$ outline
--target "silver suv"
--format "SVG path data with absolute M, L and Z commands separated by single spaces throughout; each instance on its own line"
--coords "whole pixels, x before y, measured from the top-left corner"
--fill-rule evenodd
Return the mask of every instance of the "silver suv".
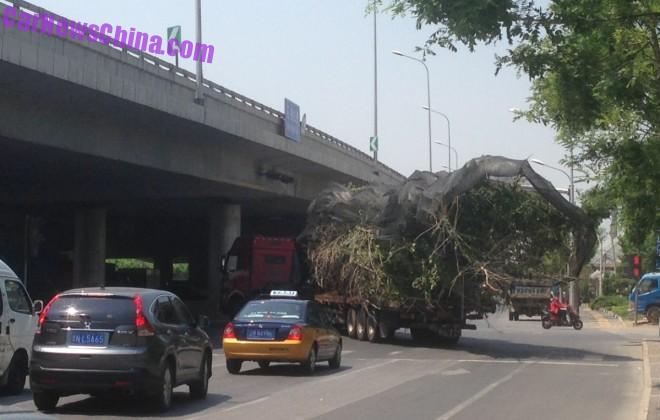
M 116 392 L 149 396 L 159 412 L 170 408 L 173 387 L 188 383 L 191 396 L 205 399 L 212 367 L 212 346 L 208 336 L 202 329 L 208 325 L 208 319 L 202 315 L 196 322 L 182 301 L 172 293 L 159 290 L 132 288 L 109 288 L 74 289 L 55 296 L 40 314 L 30 362 L 30 383 L 35 404 L 39 410 L 51 410 L 56 406 L 60 396 L 75 394 L 101 395 L 108 392 Z

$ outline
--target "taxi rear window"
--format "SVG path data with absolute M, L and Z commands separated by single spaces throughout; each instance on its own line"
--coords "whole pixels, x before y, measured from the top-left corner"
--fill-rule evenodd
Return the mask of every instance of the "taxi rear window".
M 270 301 L 254 301 L 248 303 L 238 314 L 236 318 L 244 320 L 263 320 L 267 319 L 288 320 L 301 320 L 303 316 L 304 305 L 298 302 Z

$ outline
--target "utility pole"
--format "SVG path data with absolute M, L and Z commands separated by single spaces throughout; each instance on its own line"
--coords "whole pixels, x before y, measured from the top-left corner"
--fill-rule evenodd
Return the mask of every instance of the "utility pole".
M 611 214 L 610 235 L 612 247 L 612 253 L 614 273 L 616 275 L 617 271 L 616 256 L 616 242 L 615 242 L 617 235 L 617 211 L 615 207 Z
M 377 49 L 377 0 L 374 0 L 373 4 L 374 26 L 374 92 L 374 137 L 378 140 L 378 82 Z M 377 146 L 373 152 L 374 161 L 378 162 L 378 147 Z
M 197 57 L 196 60 L 196 82 L 197 86 L 195 94 L 195 102 L 202 105 L 204 101 L 202 91 L 203 76 L 202 65 L 201 57 Z M 196 24 L 196 41 L 198 46 L 202 44 L 202 30 L 201 7 L 201 0 L 195 0 Z
M 427 65 L 424 61 L 414 57 L 405 54 L 397 50 L 393 50 L 392 53 L 398 56 L 400 56 L 416 61 L 424 66 L 426 72 L 427 80 L 427 104 L 426 109 L 428 109 L 428 135 L 429 157 L 429 171 L 433 173 L 432 154 L 432 133 L 431 114 L 432 110 L 431 105 L 430 73 Z

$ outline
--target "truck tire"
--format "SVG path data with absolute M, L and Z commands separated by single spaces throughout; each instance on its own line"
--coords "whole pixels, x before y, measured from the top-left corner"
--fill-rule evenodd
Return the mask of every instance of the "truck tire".
M 514 315 L 514 319 L 515 321 L 519 321 L 519 313 L 515 312 Z
M 658 324 L 660 319 L 660 307 L 658 307 L 652 306 L 654 307 L 649 307 L 646 313 L 646 317 L 649 323 L 654 324 Z
M 245 304 L 245 300 L 239 296 L 235 296 L 230 299 L 230 300 L 228 304 L 227 311 L 227 315 L 228 315 L 232 318 L 237 315 L 237 314 L 242 308 Z
M 450 336 L 452 337 L 443 336 L 439 337 L 439 344 L 444 347 L 453 347 L 457 345 L 461 337 L 460 336 Z
M 380 339 L 385 341 L 389 341 L 393 340 L 395 333 L 396 329 L 395 328 L 388 325 L 384 322 L 381 320 L 379 323 L 379 333 Z
M 514 321 L 514 313 L 510 311 L 509 312 L 509 321 Z
M 376 316 L 372 315 L 367 315 L 367 340 L 373 343 L 378 342 L 380 339 L 379 324 Z
M 354 339 L 356 338 L 357 322 L 357 311 L 353 308 L 347 309 L 346 318 L 346 326 L 347 336 Z
M 357 312 L 356 331 L 356 338 L 361 341 L 365 341 L 367 338 L 367 323 L 368 317 L 367 313 L 363 307 Z
M 410 328 L 410 332 L 412 340 L 416 343 L 421 344 L 430 344 L 433 340 L 435 338 L 436 334 L 426 329 L 422 328 Z

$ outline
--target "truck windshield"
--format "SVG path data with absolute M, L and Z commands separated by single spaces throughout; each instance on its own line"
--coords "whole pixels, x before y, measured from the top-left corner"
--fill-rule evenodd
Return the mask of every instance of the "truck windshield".
M 639 285 L 639 292 L 642 293 L 646 293 L 651 291 L 657 289 L 658 285 L 657 279 L 655 278 L 648 278 L 643 280 L 642 280 Z
M 302 319 L 304 306 L 301 302 L 270 301 L 257 301 L 249 302 L 239 313 L 236 318 L 240 320 L 260 320 L 269 319 L 292 320 L 298 320 Z

